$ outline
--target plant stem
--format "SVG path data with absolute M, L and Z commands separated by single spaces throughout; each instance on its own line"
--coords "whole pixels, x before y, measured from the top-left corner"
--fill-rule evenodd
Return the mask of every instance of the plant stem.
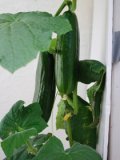
M 55 15 L 56 16 L 58 16 L 64 8 L 66 5 L 65 1 L 63 1 L 63 2 L 57 11 Z
M 37 151 L 37 148 L 33 147 L 33 146 L 30 141 L 31 140 L 27 140 L 26 142 L 28 151 L 30 153 L 33 155 L 36 155 Z M 18 126 L 17 127 L 19 132 L 24 131 L 24 129 Z
M 77 0 L 72 0 L 72 6 L 71 10 L 74 11 L 76 10 L 77 2 Z
M 76 84 L 75 90 L 73 92 L 73 100 L 74 110 L 74 114 L 77 114 L 79 109 L 78 104 L 77 89 L 77 85 Z
M 28 140 L 26 143 L 28 148 L 28 152 L 32 154 L 32 155 L 36 155 L 37 151 L 37 148 L 33 147 L 30 141 Z
M 69 140 L 70 148 L 73 144 L 72 131 L 71 128 L 70 117 L 66 122 L 67 128 L 67 132 Z
M 72 99 L 68 97 L 67 96 L 67 101 L 70 106 L 74 109 L 74 105 Z
M 62 11 L 65 7 L 65 6 L 69 4 L 70 0 L 64 0 L 63 2 L 57 11 L 55 15 L 56 16 L 58 16 Z

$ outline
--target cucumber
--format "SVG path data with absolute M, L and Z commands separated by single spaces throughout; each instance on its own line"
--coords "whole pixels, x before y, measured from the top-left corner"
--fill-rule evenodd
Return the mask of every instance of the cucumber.
M 58 89 L 61 94 L 71 94 L 74 89 L 77 83 L 77 68 L 79 56 L 79 30 L 77 18 L 75 14 L 70 11 L 68 11 L 64 13 L 64 17 L 69 20 L 70 23 L 73 30 L 63 35 L 59 36 L 58 35 L 57 42 L 57 52 L 55 56 L 55 72 L 56 84 Z
M 39 60 L 36 73 L 36 83 L 34 97 L 33 101 L 35 102 L 39 102 L 40 105 L 43 112 L 42 116 L 47 123 L 50 117 L 54 102 L 55 94 L 55 81 L 54 62 L 54 58 L 52 54 L 49 54 L 49 52 L 44 52 L 39 54 Z

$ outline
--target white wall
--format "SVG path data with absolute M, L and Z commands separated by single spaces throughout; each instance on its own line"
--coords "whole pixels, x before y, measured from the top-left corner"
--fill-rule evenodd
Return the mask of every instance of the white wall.
M 113 65 L 112 76 L 112 98 L 111 96 L 112 100 L 111 115 L 110 132 L 110 136 L 109 151 L 109 160 L 119 160 L 120 158 L 120 123 L 119 125 L 120 119 L 120 97 L 119 99 L 120 93 L 120 62 L 118 63 L 117 63 Z
M 104 44 L 106 40 L 105 38 L 106 28 L 107 4 L 107 0 L 100 0 L 102 1 L 96 0 L 78 0 L 78 7 L 76 13 L 77 13 L 80 27 L 80 33 L 81 37 L 80 44 L 81 46 L 80 51 L 81 59 L 87 59 L 91 57 L 95 59 L 101 60 L 105 63 L 105 56 L 106 56 L 105 52 L 106 48 Z M 9 109 L 13 103 L 20 99 L 24 100 L 27 104 L 31 102 L 33 98 L 35 82 L 35 72 L 37 64 L 37 59 L 31 62 L 31 63 L 15 72 L 13 75 L 11 74 L 7 71 L 0 67 L 0 74 L 1 72 L 0 81 L 0 107 L 1 105 L 0 119 L 2 118 Z M 23 0 L 1 0 L 0 3 L 0 11 L 1 13 L 6 12 L 13 12 L 26 11 L 37 10 L 48 11 L 52 13 L 55 13 L 59 5 L 62 1 L 63 0 L 59 0 L 59 4 L 57 0 L 46 0 L 48 1 L 42 0 L 31 0 L 27 1 Z M 65 135 L 63 131 L 56 131 L 55 124 L 55 118 L 57 110 L 57 106 L 55 104 L 55 107 L 50 122 L 49 121 L 50 126 L 47 130 L 52 132 L 56 135 L 60 136 L 64 143 L 66 148 L 68 145 L 65 141 Z M 86 97 L 85 89 L 88 87 L 84 85 L 79 85 L 79 93 L 82 97 Z M 0 159 L 4 157 L 2 151 L 0 151 Z M 101 153 L 102 155 L 103 151 L 101 148 L 100 153 Z M 57 103 L 59 99 L 57 98 L 56 104 Z M 101 140 L 103 140 L 103 134 L 102 136 Z M 102 148 L 103 146 L 100 147 Z
M 112 101 L 111 108 L 111 114 L 110 127 L 109 150 L 109 160 L 119 160 L 120 158 L 120 122 L 119 124 L 120 120 L 120 87 L 120 61 L 119 63 L 118 58 L 119 57 L 117 54 L 116 60 L 113 65 L 112 74 L 112 90 L 111 95 L 112 93 L 111 100 Z M 120 17 L 119 19 L 120 13 L 120 1 L 118 0 L 114 0 L 113 7 L 113 16 L 114 14 L 113 21 L 113 34 L 114 34 L 120 31 Z M 117 53 L 112 53 L 115 54 Z M 113 44 L 114 46 L 114 43 Z
M 94 58 L 99 60 L 106 64 L 106 73 L 107 71 L 106 79 L 106 83 L 103 101 L 102 106 L 101 122 L 100 123 L 99 136 L 97 149 L 101 154 L 103 158 L 103 160 L 107 160 L 108 152 L 108 148 L 109 130 L 109 120 L 110 116 L 111 98 L 111 77 L 112 59 L 112 25 L 113 7 L 113 0 L 104 0 L 98 1 L 100 0 L 94 0 L 94 6 L 93 23 L 92 40 L 91 47 L 91 58 Z

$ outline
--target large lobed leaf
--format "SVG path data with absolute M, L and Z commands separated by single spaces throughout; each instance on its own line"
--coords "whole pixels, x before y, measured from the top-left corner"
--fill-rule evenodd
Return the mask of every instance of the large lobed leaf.
M 93 119 L 92 112 L 90 109 L 90 104 L 85 101 L 80 97 L 78 97 L 79 110 L 77 115 L 75 115 L 70 119 L 72 131 L 72 135 L 74 140 L 81 143 L 81 144 L 85 144 L 91 146 L 91 147 L 96 148 L 97 137 L 96 126 L 95 127 L 91 127 L 89 126 L 93 123 Z
M 51 137 L 47 142 L 39 151 L 36 156 L 33 160 L 70 160 L 66 157 L 69 157 L 65 154 L 64 150 L 63 145 L 59 139 L 55 137 Z
M 92 112 L 90 106 L 90 104 L 88 103 L 80 97 L 78 95 L 78 103 L 79 109 L 77 115 L 73 115 L 70 119 L 70 120 L 72 135 L 73 140 L 82 144 L 85 144 L 90 146 L 94 148 L 96 148 L 97 137 L 96 126 L 92 127 L 91 126 L 92 122 L 93 124 L 93 117 Z M 61 100 L 58 106 L 58 111 L 56 119 L 56 125 L 57 129 L 66 129 L 66 125 L 64 120 L 65 112 L 68 107 L 68 104 L 64 104 L 66 103 L 62 100 Z
M 7 69 L 12 72 L 13 72 L 17 69 L 25 65 L 37 56 L 38 51 L 48 51 L 50 45 L 53 31 L 59 35 L 64 34 L 72 29 L 68 21 L 63 17 L 62 16 L 54 17 L 50 14 L 45 12 L 28 12 L 24 13 L 20 12 L 22 13 L 12 14 L 1 14 L 0 17 L 0 64 Z
M 18 132 L 8 137 L 1 142 L 1 145 L 4 152 L 7 157 L 11 157 L 16 149 L 17 149 L 24 144 L 26 144 L 27 140 L 30 138 L 28 137 L 35 136 L 37 134 L 37 130 L 34 128 L 32 128 L 27 130 L 19 132 Z
M 17 159 L 22 160 L 30 160 L 35 157 L 33 156 L 35 155 L 33 155 L 29 153 L 28 153 L 27 149 L 27 145 L 26 144 L 16 150 L 12 156 L 11 155 L 10 160 L 19 160 Z M 42 135 L 38 135 L 30 139 L 31 144 L 39 150 L 43 145 L 43 143 L 44 143 L 53 135 L 49 134 L 46 134 L 48 135 L 40 134 Z
M 78 143 L 74 144 L 68 151 L 67 149 L 67 152 L 70 157 L 70 159 L 68 160 L 102 160 L 101 156 L 93 149 L 90 147 L 86 145 L 82 145 Z
M 89 84 L 93 82 L 99 81 L 100 80 L 102 75 L 105 70 L 105 66 L 100 62 L 96 60 L 81 60 L 80 62 L 79 60 L 78 67 L 78 81 L 83 82 L 81 83 Z
M 20 147 L 22 148 L 18 150 L 18 154 L 16 151 L 16 155 L 15 155 L 9 159 L 12 160 L 19 160 L 17 159 L 24 160 L 22 159 L 31 160 L 102 160 L 102 159 L 98 153 L 93 149 L 92 148 L 85 145 L 82 145 L 78 143 L 75 143 L 70 149 L 64 150 L 63 145 L 60 140 L 56 137 L 52 136 L 54 137 L 50 137 L 47 141 L 46 140 L 43 144 L 39 149 L 38 153 L 34 156 L 31 155 L 26 152 L 25 147 Z
M 40 107 L 39 104 L 40 103 L 35 103 L 28 105 L 30 106 L 24 107 L 24 103 L 23 101 L 19 101 L 15 103 L 10 110 L 1 121 L 0 124 L 0 137 L 3 139 L 16 132 L 25 129 L 35 128 L 36 129 L 38 133 L 44 129 L 47 125 L 46 123 L 41 117 L 42 112 Z

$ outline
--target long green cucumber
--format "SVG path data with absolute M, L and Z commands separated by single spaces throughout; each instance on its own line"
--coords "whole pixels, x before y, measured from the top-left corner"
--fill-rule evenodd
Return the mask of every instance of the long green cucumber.
M 40 53 L 39 58 L 39 60 L 36 75 L 36 82 L 34 98 L 33 102 L 39 102 L 40 105 L 42 109 L 43 113 L 42 117 L 44 118 L 46 122 L 49 120 L 53 106 L 54 102 L 55 94 L 55 80 L 54 63 L 54 59 L 53 55 L 48 53 L 49 52 L 43 52 L 45 53 Z
M 79 30 L 77 18 L 75 14 L 69 11 L 68 11 L 64 13 L 64 18 L 65 16 L 67 20 L 68 19 L 72 27 L 72 31 L 69 32 L 61 36 L 58 36 L 57 45 L 57 53 L 55 56 L 55 70 L 56 84 L 58 89 L 61 94 L 69 94 L 74 90 L 77 83 L 77 68 L 79 56 Z

